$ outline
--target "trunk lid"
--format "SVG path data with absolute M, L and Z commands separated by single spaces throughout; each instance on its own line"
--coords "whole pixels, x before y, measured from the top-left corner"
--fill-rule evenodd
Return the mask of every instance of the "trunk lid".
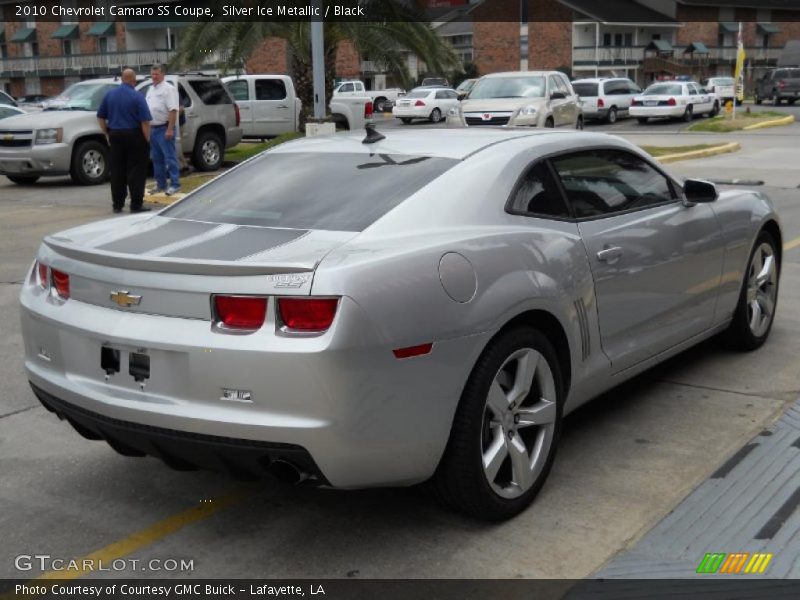
M 211 319 L 211 294 L 276 295 L 310 295 L 314 270 L 327 253 L 356 236 L 358 232 L 286 229 L 200 222 L 149 215 L 137 215 L 122 226 L 119 219 L 100 222 L 46 237 L 39 254 L 41 261 L 70 275 L 71 299 L 119 310 L 188 318 Z

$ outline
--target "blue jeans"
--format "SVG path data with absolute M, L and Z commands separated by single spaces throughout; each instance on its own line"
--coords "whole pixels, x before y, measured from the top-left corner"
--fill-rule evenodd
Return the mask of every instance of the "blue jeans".
M 158 189 L 167 189 L 167 173 L 172 187 L 180 187 L 179 176 L 179 168 L 175 146 L 175 139 L 166 140 L 165 135 L 168 127 L 152 127 L 151 131 L 150 146 L 153 165 L 154 175 Z

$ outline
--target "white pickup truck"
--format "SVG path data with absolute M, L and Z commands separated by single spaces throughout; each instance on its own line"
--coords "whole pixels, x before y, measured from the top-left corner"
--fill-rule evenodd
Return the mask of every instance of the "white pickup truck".
M 372 121 L 373 113 L 373 103 L 371 98 L 365 96 L 359 97 L 338 97 L 334 95 L 329 105 L 332 120 L 336 125 L 336 129 L 354 130 L 364 128 L 365 124 Z
M 372 99 L 375 112 L 383 112 L 393 106 L 398 97 L 405 95 L 405 91 L 399 88 L 395 88 L 380 90 L 366 90 L 363 82 L 359 81 L 344 81 L 334 88 L 333 95 L 334 100 L 345 97 L 368 97 Z
M 240 109 L 240 123 L 244 138 L 260 138 L 273 137 L 285 133 L 298 131 L 299 121 L 302 105 L 296 93 L 291 77 L 284 75 L 262 74 L 223 77 L 222 81 Z

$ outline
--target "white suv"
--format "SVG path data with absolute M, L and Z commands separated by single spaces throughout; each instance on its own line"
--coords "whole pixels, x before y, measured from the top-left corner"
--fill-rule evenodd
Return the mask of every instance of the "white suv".
M 628 115 L 632 100 L 637 95 L 642 92 L 641 88 L 631 80 L 626 78 L 586 78 L 572 81 L 572 85 L 576 92 L 581 98 L 584 117 L 588 119 L 597 119 L 604 120 L 610 123 L 615 123 L 619 117 Z

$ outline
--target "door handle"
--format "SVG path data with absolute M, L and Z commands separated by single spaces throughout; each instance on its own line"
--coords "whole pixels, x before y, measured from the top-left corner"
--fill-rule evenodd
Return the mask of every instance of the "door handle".
M 597 259 L 601 261 L 606 262 L 612 263 L 619 259 L 622 255 L 623 251 L 621 247 L 607 247 L 602 250 L 597 252 Z
M 188 118 L 193 118 L 191 119 L 198 118 L 198 116 L 197 114 L 193 114 L 187 113 L 186 116 Z
M 277 108 L 283 109 L 287 109 L 290 107 L 287 105 L 278 105 Z

